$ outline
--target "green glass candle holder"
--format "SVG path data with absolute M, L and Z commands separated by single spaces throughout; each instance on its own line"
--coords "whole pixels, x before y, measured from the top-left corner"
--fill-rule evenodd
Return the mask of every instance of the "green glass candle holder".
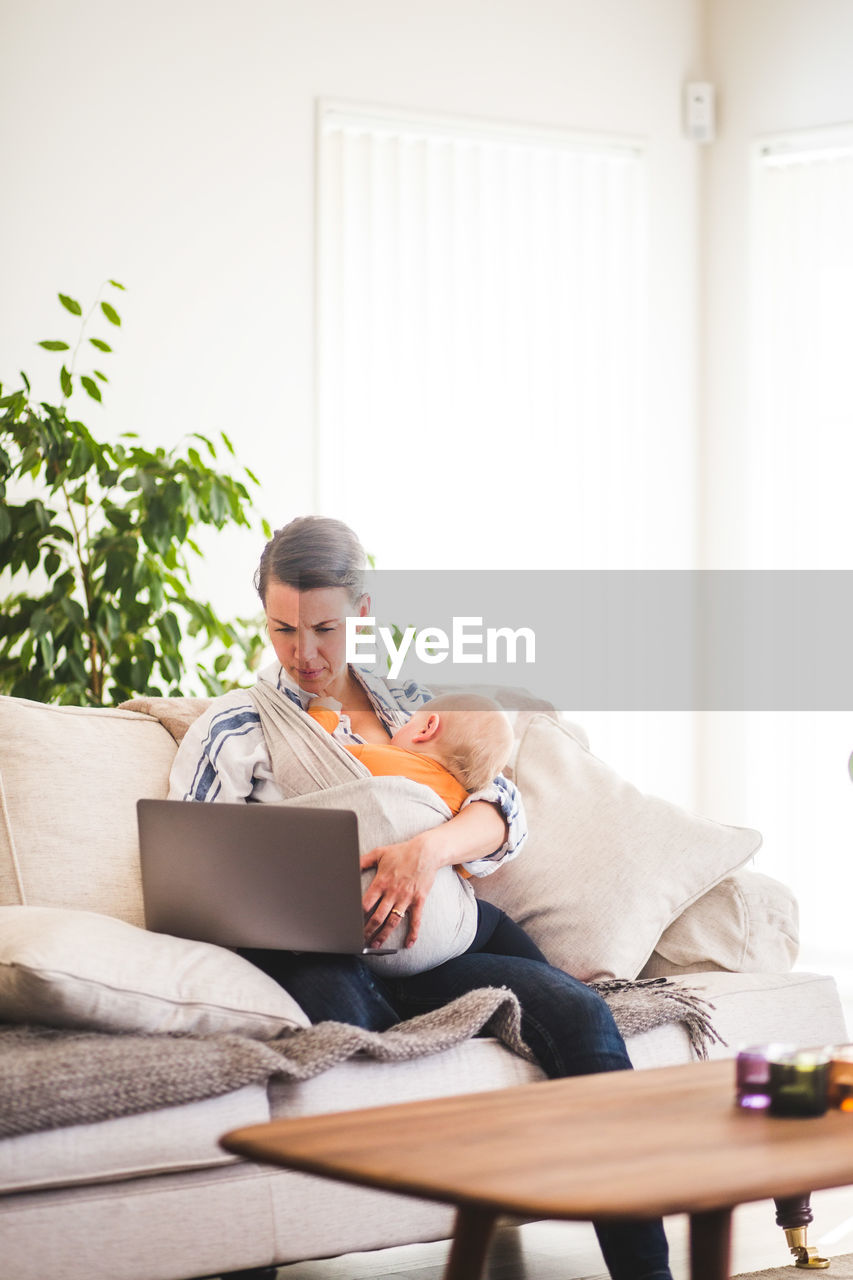
M 770 1098 L 770 1114 L 778 1116 L 805 1117 L 823 1115 L 827 1109 L 827 1094 L 830 1056 L 827 1050 L 815 1048 L 783 1052 L 771 1058 L 769 1086 Z

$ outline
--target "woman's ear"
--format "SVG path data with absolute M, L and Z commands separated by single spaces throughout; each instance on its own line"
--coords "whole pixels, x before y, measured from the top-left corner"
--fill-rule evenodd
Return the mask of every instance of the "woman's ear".
M 360 598 L 358 608 L 358 617 L 365 617 L 370 615 L 371 603 L 371 599 L 369 595 L 365 593 Z

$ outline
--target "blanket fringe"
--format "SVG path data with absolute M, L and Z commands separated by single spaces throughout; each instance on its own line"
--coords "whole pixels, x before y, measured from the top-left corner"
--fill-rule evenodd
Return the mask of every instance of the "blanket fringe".
M 675 1022 L 684 1024 L 692 1052 L 698 1060 L 707 1060 L 710 1048 L 713 1044 L 728 1045 L 712 1024 L 710 1013 L 716 1008 L 713 1004 L 699 995 L 696 989 L 683 987 L 668 977 L 628 980 L 614 979 L 597 981 L 589 984 L 608 1003 L 617 1026 L 624 1037 L 641 1034 L 663 1024 Z

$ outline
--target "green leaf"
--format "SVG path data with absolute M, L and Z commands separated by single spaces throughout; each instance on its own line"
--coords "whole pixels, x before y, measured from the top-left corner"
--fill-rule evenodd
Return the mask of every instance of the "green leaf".
M 107 353 L 111 353 L 113 349 L 108 343 L 98 338 L 89 338 L 89 342 L 99 350 Z
M 216 450 L 210 439 L 206 436 L 199 432 L 193 432 L 192 437 L 201 440 L 206 446 L 212 458 L 216 459 Z
M 60 374 L 60 380 L 62 391 L 66 397 L 71 397 L 73 390 L 73 385 L 71 375 L 67 369 L 63 364 Z
M 60 340 L 46 340 L 38 343 L 39 346 L 49 351 L 62 351 L 70 349 L 69 344 Z
M 90 396 L 98 402 L 102 402 L 102 395 L 100 389 L 95 381 L 90 377 L 83 375 L 80 379 L 81 384 Z
M 109 322 L 116 326 L 121 326 L 121 318 L 111 304 L 103 300 L 100 305 L 103 313 Z
M 29 626 L 34 635 L 38 637 L 44 634 L 49 630 L 51 625 L 49 616 L 44 609 L 40 608 L 35 610 L 30 619 Z
M 226 517 L 226 502 L 221 490 L 217 486 L 211 489 L 210 500 L 210 510 L 213 523 L 219 526 L 223 523 Z
M 160 655 L 160 665 L 169 680 L 173 681 L 175 684 L 179 683 L 182 675 L 180 663 L 170 654 L 164 653 Z
M 125 291 L 125 286 L 117 281 L 112 279 L 108 281 L 112 286 L 120 290 Z
M 68 662 L 74 676 L 79 683 L 85 686 L 88 678 L 85 666 L 81 656 L 75 650 L 68 653 Z
M 235 451 L 232 443 L 227 434 L 221 430 L 220 435 L 227 449 L 232 456 L 235 456 Z
M 76 628 L 82 628 L 85 622 L 85 615 L 82 606 L 75 600 L 69 597 L 66 597 L 60 600 L 60 606 L 68 619 Z
M 74 443 L 68 465 L 68 470 L 70 477 L 76 479 L 86 474 L 92 463 L 91 453 L 85 440 L 79 439 Z M 72 495 L 73 500 L 85 502 L 85 488 L 80 496 Z
M 48 633 L 39 635 L 38 642 L 39 649 L 44 667 L 49 671 L 53 668 L 55 660 L 55 651 L 52 636 Z
M 173 613 L 169 611 L 162 616 L 157 623 L 158 629 L 164 641 L 177 649 L 180 645 L 181 635 L 180 628 L 177 619 Z
M 109 380 L 105 374 L 99 370 L 95 369 L 93 371 L 96 377 L 106 384 Z
M 78 316 L 82 316 L 82 308 L 79 302 L 67 295 L 61 293 L 57 294 L 60 302 L 72 315 Z
M 31 385 L 29 380 L 25 372 L 20 371 L 20 376 L 25 386 L 28 393 L 31 391 Z

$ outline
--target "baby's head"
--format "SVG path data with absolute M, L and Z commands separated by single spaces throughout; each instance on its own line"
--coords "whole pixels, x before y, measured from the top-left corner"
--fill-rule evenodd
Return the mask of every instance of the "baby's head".
M 431 756 L 445 766 L 468 792 L 478 791 L 494 779 L 507 764 L 511 752 L 513 736 L 509 719 L 497 703 L 481 695 L 460 693 L 443 695 L 431 700 L 416 712 L 407 723 L 392 736 L 392 743 Z

